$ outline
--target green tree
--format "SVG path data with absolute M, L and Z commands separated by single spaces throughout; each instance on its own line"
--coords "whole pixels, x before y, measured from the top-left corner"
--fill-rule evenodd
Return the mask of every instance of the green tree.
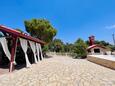
M 76 58 L 82 58 L 86 57 L 87 53 L 87 49 L 86 51 L 87 46 L 85 42 L 80 38 L 74 43 L 74 53 L 78 54 L 77 55 Z
M 99 41 L 100 40 L 95 40 L 95 42 L 93 43 L 98 44 L 103 46 L 107 46 L 110 45 L 109 42 L 103 41 L 105 40 Z M 85 41 L 86 44 L 89 45 L 89 41 L 87 41 L 89 40 Z
M 103 45 L 101 46 L 106 46 L 111 45 L 109 43 L 103 40 L 101 41 L 97 40 L 96 39 L 95 44 Z
M 90 44 L 88 39 L 86 42 L 85 40 L 86 45 L 89 46 Z
M 30 33 L 31 36 L 38 38 L 46 42 L 51 42 L 54 36 L 56 35 L 57 31 L 56 30 L 51 24 L 48 20 L 42 19 L 31 19 L 33 20 L 28 20 L 24 21 L 25 27 L 27 32 Z
M 49 45 L 50 52 L 51 51 L 60 52 L 64 52 L 64 43 L 59 39 L 54 39 Z
M 71 52 L 73 51 L 74 45 L 69 43 L 66 43 L 64 46 L 64 52 L 72 53 Z
M 101 41 L 100 42 L 101 45 L 106 46 L 111 45 L 109 43 L 103 40 Z

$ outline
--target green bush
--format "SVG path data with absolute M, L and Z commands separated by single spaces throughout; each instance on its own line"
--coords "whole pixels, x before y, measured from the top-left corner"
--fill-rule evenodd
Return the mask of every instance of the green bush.
M 76 58 L 85 58 L 87 55 L 87 49 L 86 51 L 87 46 L 85 42 L 81 39 L 79 38 L 74 44 L 74 53 L 76 53 L 75 59 Z

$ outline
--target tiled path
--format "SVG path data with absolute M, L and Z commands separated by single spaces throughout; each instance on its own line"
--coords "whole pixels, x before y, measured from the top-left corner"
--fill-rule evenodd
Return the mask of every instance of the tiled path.
M 90 62 L 86 60 L 74 59 L 68 57 L 64 57 L 60 56 L 61 57 L 55 56 L 53 58 L 45 59 L 37 64 L 33 64 L 31 68 L 24 68 L 20 70 L 9 74 L 3 75 L 0 76 L 0 86 L 115 86 L 115 70 L 112 70 L 101 66 Z

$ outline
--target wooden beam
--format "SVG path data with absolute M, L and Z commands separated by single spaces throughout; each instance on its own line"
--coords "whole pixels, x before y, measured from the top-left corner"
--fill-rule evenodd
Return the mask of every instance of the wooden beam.
M 16 50 L 17 42 L 17 37 L 14 37 L 13 39 L 13 43 L 11 51 L 11 58 L 10 63 L 9 72 L 12 72 L 14 69 L 14 58 Z
M 34 38 L 28 35 L 20 33 L 20 32 L 15 30 L 8 27 L 6 27 L 2 25 L 0 25 L 0 31 L 6 32 L 6 33 L 17 36 L 18 37 L 24 38 L 24 39 L 36 42 L 41 44 L 42 45 L 47 44 L 41 40 L 40 40 L 36 38 Z

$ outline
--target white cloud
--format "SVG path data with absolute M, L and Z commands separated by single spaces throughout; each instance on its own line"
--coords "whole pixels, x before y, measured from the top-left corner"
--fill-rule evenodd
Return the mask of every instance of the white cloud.
M 105 28 L 111 30 L 111 29 L 115 29 L 115 24 L 114 24 L 110 26 L 106 26 Z

